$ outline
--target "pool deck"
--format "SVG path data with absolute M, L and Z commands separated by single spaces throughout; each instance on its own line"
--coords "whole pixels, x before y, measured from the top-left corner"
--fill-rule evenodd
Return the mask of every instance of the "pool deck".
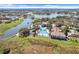
M 47 27 L 40 27 L 40 29 L 38 31 L 38 35 L 43 36 L 49 37 L 49 29 L 48 31 Z

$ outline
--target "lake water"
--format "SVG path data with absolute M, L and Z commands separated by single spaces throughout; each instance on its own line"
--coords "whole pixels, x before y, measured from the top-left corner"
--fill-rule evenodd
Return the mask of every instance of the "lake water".
M 6 30 L 2 36 L 0 36 L 0 39 L 5 39 L 10 37 L 14 35 L 19 32 L 20 29 L 23 28 L 30 26 L 32 23 L 32 19 L 30 18 L 25 18 L 27 19 L 23 19 L 25 20 L 20 24 L 15 27 L 13 27 L 10 29 Z
M 49 15 L 42 15 L 34 14 L 34 17 L 37 18 L 56 18 L 58 16 L 72 16 L 69 14 L 61 14 L 53 13 Z

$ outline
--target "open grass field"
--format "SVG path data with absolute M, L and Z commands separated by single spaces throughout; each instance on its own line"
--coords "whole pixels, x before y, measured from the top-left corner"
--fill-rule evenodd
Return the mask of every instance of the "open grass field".
M 10 23 L 1 23 L 0 26 L 0 34 L 1 34 L 8 29 L 13 27 L 19 24 L 23 21 L 23 17 L 20 17 L 18 20 L 14 21 L 13 21 Z
M 0 53 L 4 53 L 6 50 L 9 50 L 8 54 L 9 53 L 13 53 L 11 54 L 20 53 L 18 54 L 22 53 L 26 54 L 24 53 L 35 53 L 33 54 L 37 53 L 42 54 L 40 53 L 49 54 L 47 53 L 51 54 L 53 53 L 58 54 L 56 53 L 63 54 L 61 53 L 67 54 L 65 53 L 70 54 L 72 53 L 73 54 L 77 53 L 75 54 L 79 53 L 79 41 L 73 41 L 74 38 L 73 37 L 71 41 L 71 37 L 70 40 L 66 41 L 62 40 L 53 39 L 46 37 L 39 36 L 33 37 L 31 34 L 30 36 L 22 38 L 21 37 L 17 37 L 15 36 L 11 38 L 4 41 L 1 41 L 0 44 Z

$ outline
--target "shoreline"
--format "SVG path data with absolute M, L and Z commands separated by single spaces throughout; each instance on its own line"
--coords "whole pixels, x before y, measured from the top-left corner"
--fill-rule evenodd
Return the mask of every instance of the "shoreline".
M 1 25 L 5 25 L 3 26 L 7 28 L 3 28 L 5 29 L 2 31 L 0 30 L 1 31 L 0 34 L 1 35 L 7 30 L 13 27 L 15 27 L 21 23 L 22 23 L 23 19 L 19 19 L 15 21 L 12 21 L 12 22 L 8 24 L 4 24 L 5 23 L 0 24 Z M 8 27 L 8 26 L 12 24 L 12 26 Z M 5 26 L 7 25 L 7 27 Z M 15 23 L 14 24 L 14 22 L 15 22 Z

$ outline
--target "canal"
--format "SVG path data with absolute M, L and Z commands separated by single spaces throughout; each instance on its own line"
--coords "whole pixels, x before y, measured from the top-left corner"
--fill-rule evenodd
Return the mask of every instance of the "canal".
M 0 36 L 0 40 L 3 40 L 4 38 L 4 40 L 15 35 L 17 33 L 18 33 L 21 28 L 24 28 L 30 26 L 32 23 L 32 19 L 31 18 L 27 18 L 25 19 L 24 19 L 22 23 L 16 26 L 9 29 L 4 32 L 2 36 Z

